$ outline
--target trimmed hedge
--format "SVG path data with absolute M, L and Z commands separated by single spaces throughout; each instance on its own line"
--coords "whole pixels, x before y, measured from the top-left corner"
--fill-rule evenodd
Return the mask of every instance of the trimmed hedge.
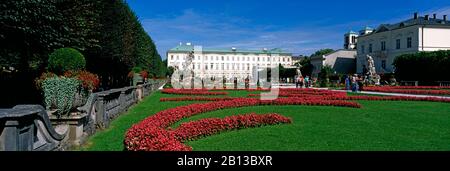
M 412 54 L 406 54 L 398 56 L 394 61 L 393 64 L 395 67 L 395 73 L 397 81 L 419 81 L 419 85 L 434 85 L 438 83 L 435 81 L 450 81 L 450 63 L 450 50 L 445 51 L 423 52 Z
M 54 51 L 54 52 L 49 55 L 48 64 L 48 70 L 52 72 L 61 74 L 67 71 L 79 71 L 84 69 L 86 65 L 86 62 L 84 57 L 78 50 L 71 48 L 61 48 Z

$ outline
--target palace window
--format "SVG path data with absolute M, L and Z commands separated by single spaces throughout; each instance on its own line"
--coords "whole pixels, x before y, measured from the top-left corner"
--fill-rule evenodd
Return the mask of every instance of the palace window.
M 171 54 L 171 60 L 175 59 L 174 58 L 173 54 L 172 56 Z
M 412 46 L 412 37 L 408 37 L 407 40 L 407 48 L 411 48 Z
M 369 53 L 372 53 L 372 44 L 369 44 Z
M 222 62 L 224 60 L 224 56 L 221 56 Z
M 364 55 L 365 52 L 365 46 L 363 45 L 361 45 L 361 50 Z
M 381 50 L 384 51 L 386 50 L 386 42 L 385 41 L 381 41 Z
M 396 49 L 400 49 L 401 48 L 401 44 L 399 43 L 401 43 L 400 40 L 401 39 L 396 39 Z

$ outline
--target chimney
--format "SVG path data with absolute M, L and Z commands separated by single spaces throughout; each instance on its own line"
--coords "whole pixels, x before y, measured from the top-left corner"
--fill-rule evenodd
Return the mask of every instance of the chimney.
M 425 20 L 429 20 L 429 15 L 425 15 Z
M 418 19 L 418 13 L 416 11 L 414 14 L 414 19 Z
M 446 21 L 447 21 L 447 15 L 443 15 L 443 20 Z
M 437 19 L 437 18 L 436 14 L 433 14 L 433 19 Z

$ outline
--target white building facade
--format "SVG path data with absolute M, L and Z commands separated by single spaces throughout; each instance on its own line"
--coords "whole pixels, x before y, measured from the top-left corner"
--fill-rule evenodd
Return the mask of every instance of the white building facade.
M 353 74 L 355 71 L 355 66 L 356 50 L 350 49 L 341 49 L 324 55 L 318 56 L 312 56 L 311 59 L 311 63 L 313 66 L 312 77 L 317 77 L 321 70 L 324 66 L 330 66 L 336 73 L 345 74 Z
M 247 78 L 251 79 L 255 70 L 263 68 L 272 68 L 277 66 L 280 64 L 285 67 L 292 67 L 292 54 L 284 51 L 278 48 L 267 50 L 268 49 L 256 50 L 247 50 L 234 48 L 226 49 L 211 49 L 203 48 L 200 46 L 195 46 L 189 43 L 185 44 L 179 44 L 181 45 L 171 49 L 167 53 L 168 67 L 171 66 L 177 70 L 181 70 L 185 69 L 183 63 L 185 63 L 190 52 L 194 52 L 194 57 L 191 65 L 187 66 L 194 71 L 195 77 L 209 79 L 221 79 L 225 78 L 228 82 L 235 79 L 242 81 Z
M 360 34 L 357 38 L 357 58 L 356 67 L 357 73 L 362 73 L 366 71 L 367 61 L 367 55 L 373 56 L 377 73 L 390 73 L 396 71 L 392 64 L 395 58 L 396 57 L 403 54 L 414 53 L 425 51 L 450 50 L 450 23 L 445 15 L 439 19 L 435 13 L 431 18 L 428 14 L 420 18 L 416 12 L 413 18 L 396 24 L 385 24 L 381 25 L 376 29 L 370 32 Z

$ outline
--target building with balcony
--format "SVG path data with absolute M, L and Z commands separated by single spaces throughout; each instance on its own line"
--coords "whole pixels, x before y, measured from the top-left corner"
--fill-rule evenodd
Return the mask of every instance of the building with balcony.
M 415 13 L 413 18 L 394 24 L 383 24 L 372 30 L 365 30 L 361 31 L 357 38 L 357 48 L 356 69 L 357 73 L 363 73 L 367 68 L 367 55 L 373 56 L 377 73 L 389 73 L 394 72 L 394 67 L 392 64 L 395 58 L 396 57 L 403 54 L 414 53 L 425 51 L 450 50 L 450 23 L 447 19 L 447 15 L 443 15 L 443 18 L 438 18 L 436 14 L 432 16 L 426 15 L 422 17 Z
M 219 79 L 226 78 L 227 82 L 236 79 L 239 81 L 243 81 L 247 77 L 251 79 L 254 72 L 255 71 L 262 68 L 276 67 L 280 64 L 285 67 L 292 67 L 292 54 L 284 51 L 279 48 L 272 49 L 250 50 L 235 48 L 226 48 L 220 49 L 204 48 L 201 46 L 195 46 L 190 43 L 181 44 L 169 50 L 167 54 L 168 65 L 180 70 L 184 69 L 188 67 L 194 71 L 195 77 L 213 79 L 217 78 Z M 193 52 L 193 57 L 191 60 L 189 57 L 190 52 Z M 188 60 L 189 65 L 185 65 Z

